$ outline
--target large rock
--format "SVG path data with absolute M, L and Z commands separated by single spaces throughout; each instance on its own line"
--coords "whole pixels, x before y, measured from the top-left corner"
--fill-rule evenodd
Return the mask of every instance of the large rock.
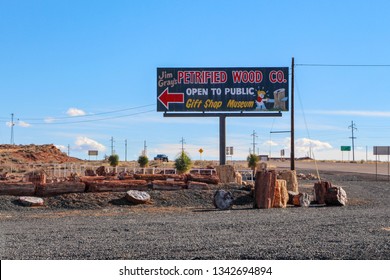
M 273 207 L 276 208 L 286 208 L 289 197 L 286 185 L 286 181 L 281 179 L 277 179 L 276 182 L 274 197 Z
M 234 200 L 233 196 L 231 193 L 231 192 L 223 190 L 217 190 L 214 195 L 213 199 L 213 203 L 215 207 L 221 210 L 226 210 L 231 208 L 233 204 Z
M 325 198 L 329 188 L 332 188 L 332 186 L 330 182 L 325 181 L 321 181 L 314 184 L 314 199 L 315 203 L 320 204 L 325 204 Z
M 236 181 L 236 174 L 233 166 L 229 165 L 220 165 L 215 168 L 221 183 L 235 183 Z
M 287 186 L 287 190 L 290 191 L 294 192 L 298 192 L 298 182 L 296 172 L 295 170 L 282 170 L 278 175 L 278 179 L 281 179 L 286 180 Z
M 151 198 L 149 194 L 145 192 L 141 191 L 133 190 L 131 190 L 126 192 L 126 196 L 125 196 L 127 200 L 135 204 L 142 204 L 149 203 Z
M 339 187 L 330 187 L 327 191 L 326 195 L 325 196 L 325 203 L 326 205 L 339 206 L 345 206 L 347 203 L 347 195 L 344 189 L 343 188 L 338 186 Z
M 254 196 L 254 208 L 258 208 L 265 209 L 272 208 L 274 203 L 275 188 L 276 184 L 276 172 L 273 170 L 269 171 L 260 171 L 256 173 L 255 187 Z

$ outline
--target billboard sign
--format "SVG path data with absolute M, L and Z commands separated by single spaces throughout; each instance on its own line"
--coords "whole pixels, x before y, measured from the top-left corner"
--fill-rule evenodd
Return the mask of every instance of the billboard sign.
M 88 155 L 91 156 L 98 156 L 98 150 L 88 150 Z
M 167 112 L 172 111 L 172 112 L 239 111 L 288 111 L 288 103 L 289 89 L 288 76 L 288 67 L 278 67 L 250 68 L 247 67 L 243 68 L 157 68 L 157 111 Z
M 341 148 L 341 151 L 351 151 L 351 146 L 341 146 L 340 150 Z
M 373 154 L 376 155 L 390 155 L 390 146 L 374 146 L 373 149 Z

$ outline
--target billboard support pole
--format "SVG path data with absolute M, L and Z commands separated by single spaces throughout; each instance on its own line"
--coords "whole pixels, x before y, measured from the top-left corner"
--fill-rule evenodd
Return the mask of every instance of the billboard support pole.
M 219 146 L 220 152 L 220 165 L 225 165 L 226 163 L 226 115 L 220 115 L 219 120 L 219 130 L 220 142 Z
M 292 72 L 290 73 L 292 74 L 291 79 L 291 109 L 290 107 L 291 113 L 291 147 L 290 164 L 290 168 L 291 170 L 295 170 L 295 154 L 294 135 L 294 57 L 292 57 L 292 61 L 291 68 Z

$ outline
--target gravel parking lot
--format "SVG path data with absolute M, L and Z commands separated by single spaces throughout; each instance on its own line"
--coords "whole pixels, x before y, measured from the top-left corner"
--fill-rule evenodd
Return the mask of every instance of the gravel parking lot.
M 344 207 L 334 207 L 314 206 L 305 208 L 289 206 L 285 209 L 253 209 L 250 192 L 230 186 L 236 200 L 233 209 L 225 211 L 216 210 L 212 205 L 211 200 L 214 190 L 206 191 L 155 191 L 151 193 L 154 205 L 132 205 L 123 201 L 123 193 L 104 193 L 97 197 L 92 194 L 64 195 L 46 199 L 47 208 L 28 208 L 17 205 L 14 197 L 6 196 L 0 197 L 0 259 L 201 259 L 266 259 L 270 260 L 285 259 L 344 259 L 362 260 L 390 259 L 390 184 L 387 180 L 375 181 L 375 175 L 347 173 L 324 172 L 322 178 L 345 188 L 349 199 L 348 205 Z M 300 190 L 309 192 L 315 181 L 300 181 Z

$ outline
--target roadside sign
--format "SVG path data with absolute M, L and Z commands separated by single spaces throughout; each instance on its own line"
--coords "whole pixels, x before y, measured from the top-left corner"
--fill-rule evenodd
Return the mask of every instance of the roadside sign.
M 98 150 L 89 150 L 88 153 L 89 156 L 98 156 Z
M 341 146 L 341 151 L 351 151 L 351 146 Z
M 226 147 L 226 155 L 228 156 L 232 156 L 233 154 L 233 146 L 229 147 Z
M 157 111 L 188 112 L 200 111 L 198 112 L 212 111 L 216 112 L 223 111 L 288 111 L 288 98 L 289 94 L 288 76 L 288 67 L 274 67 L 256 68 L 243 67 L 239 68 L 157 68 Z
M 376 155 L 390 155 L 390 146 L 374 146 L 373 149 L 373 154 Z
M 201 154 L 205 151 L 201 148 L 199 150 L 200 155 Z

